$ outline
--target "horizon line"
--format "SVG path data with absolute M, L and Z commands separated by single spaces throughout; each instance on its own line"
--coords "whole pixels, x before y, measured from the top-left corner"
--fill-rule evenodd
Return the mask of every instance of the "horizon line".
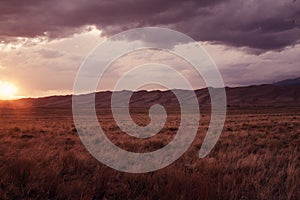
M 114 91 L 112 90 L 105 90 L 90 92 L 85 92 L 78 94 L 71 93 L 63 94 L 57 94 L 41 96 L 17 96 L 17 98 L 7 99 L 0 99 L 0 101 L 14 101 L 28 99 L 36 99 L 54 97 L 59 97 L 74 96 L 87 95 L 99 93 L 110 92 L 132 92 L 132 93 L 144 91 L 149 92 L 163 92 L 175 90 L 192 91 L 202 90 L 210 88 L 216 89 L 220 89 L 221 88 L 216 88 L 209 86 L 210 87 L 205 87 L 192 90 L 188 89 L 172 88 L 174 89 L 151 89 L 149 90 L 145 89 L 133 91 L 134 90 L 128 90 L 126 89 Z M 277 86 L 273 84 L 275 83 L 271 83 L 267 84 L 257 84 L 251 85 L 235 86 L 224 86 L 225 90 L 227 88 L 240 88 L 244 87 L 259 86 L 268 85 Z

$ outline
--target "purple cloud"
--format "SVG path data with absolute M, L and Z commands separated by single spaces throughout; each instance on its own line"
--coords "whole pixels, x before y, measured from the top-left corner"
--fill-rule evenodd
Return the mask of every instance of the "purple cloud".
M 5 42 L 20 36 L 25 37 L 33 37 L 46 35 L 51 38 L 58 38 L 67 36 L 73 33 L 81 31 L 83 26 L 93 24 L 103 31 L 103 34 L 109 35 L 132 28 L 147 26 L 159 26 L 172 28 L 187 34 L 197 40 L 214 42 L 226 44 L 231 46 L 248 47 L 265 51 L 281 49 L 287 46 L 298 44 L 300 37 L 300 2 L 292 0 L 280 0 L 276 1 L 270 0 L 255 1 L 233 0 L 206 0 L 202 1 L 192 0 L 184 1 L 174 0 L 166 1 L 156 0 L 150 1 L 142 0 L 138 1 L 126 0 L 118 0 L 114 1 L 104 0 L 94 0 L 86 1 L 76 0 L 60 1 L 56 0 L 46 1 L 33 0 L 25 1 L 10 0 L 12 1 L 0 1 L 0 39 Z

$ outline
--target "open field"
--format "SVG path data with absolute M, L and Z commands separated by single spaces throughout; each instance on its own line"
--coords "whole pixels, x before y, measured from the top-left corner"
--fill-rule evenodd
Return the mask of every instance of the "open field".
M 222 135 L 211 153 L 205 159 L 198 159 L 199 150 L 207 128 L 210 117 L 209 110 L 202 109 L 200 125 L 197 136 L 187 152 L 173 164 L 161 170 L 145 174 L 132 174 L 119 172 L 105 166 L 92 157 L 82 144 L 78 136 L 72 120 L 72 114 L 70 109 L 29 109 L 0 109 L 0 199 L 300 199 L 300 107 L 230 107 Z M 167 123 L 160 133 L 148 140 L 135 139 L 123 134 L 113 121 L 110 112 L 103 109 L 98 111 L 100 123 L 110 139 L 120 147 L 135 152 L 146 152 L 158 149 L 171 141 L 179 125 L 179 116 L 176 111 L 169 113 Z M 134 120 L 141 125 L 150 121 L 143 111 L 135 110 L 132 115 Z

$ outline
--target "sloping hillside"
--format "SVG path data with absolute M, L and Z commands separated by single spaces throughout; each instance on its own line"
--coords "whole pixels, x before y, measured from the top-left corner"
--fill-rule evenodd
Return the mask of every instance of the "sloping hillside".
M 265 85 L 260 85 L 256 86 L 252 86 L 231 88 L 227 87 L 226 88 L 227 99 L 228 105 L 235 106 L 248 106 L 252 105 L 257 106 L 271 106 L 300 105 L 300 86 L 287 86 Z M 119 105 L 125 106 L 125 96 L 132 93 L 130 104 L 134 107 L 147 107 L 155 103 L 170 107 L 178 105 L 178 101 L 172 91 L 149 91 L 142 90 L 133 93 L 129 91 L 122 91 L 118 92 L 119 95 L 117 100 Z M 40 98 L 30 98 L 11 101 L 0 101 L 0 107 L 26 107 L 65 108 L 71 108 L 72 104 L 72 95 L 67 95 L 65 96 L 55 96 Z M 96 107 L 100 108 L 103 107 L 109 107 L 111 103 L 111 98 L 112 92 L 107 91 L 105 92 L 96 92 Z M 210 96 L 207 88 L 201 89 L 195 91 L 200 105 L 210 105 Z M 184 101 L 188 104 L 191 98 L 192 91 L 182 90 L 176 90 L 184 96 Z M 93 102 L 85 102 L 87 105 Z

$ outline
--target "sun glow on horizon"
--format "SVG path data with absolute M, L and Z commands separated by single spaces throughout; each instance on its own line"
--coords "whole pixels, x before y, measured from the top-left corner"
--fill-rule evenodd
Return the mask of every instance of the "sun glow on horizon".
M 17 89 L 13 84 L 6 82 L 4 82 L 0 81 L 0 99 L 3 100 L 9 100 L 17 98 L 15 95 L 17 91 Z

